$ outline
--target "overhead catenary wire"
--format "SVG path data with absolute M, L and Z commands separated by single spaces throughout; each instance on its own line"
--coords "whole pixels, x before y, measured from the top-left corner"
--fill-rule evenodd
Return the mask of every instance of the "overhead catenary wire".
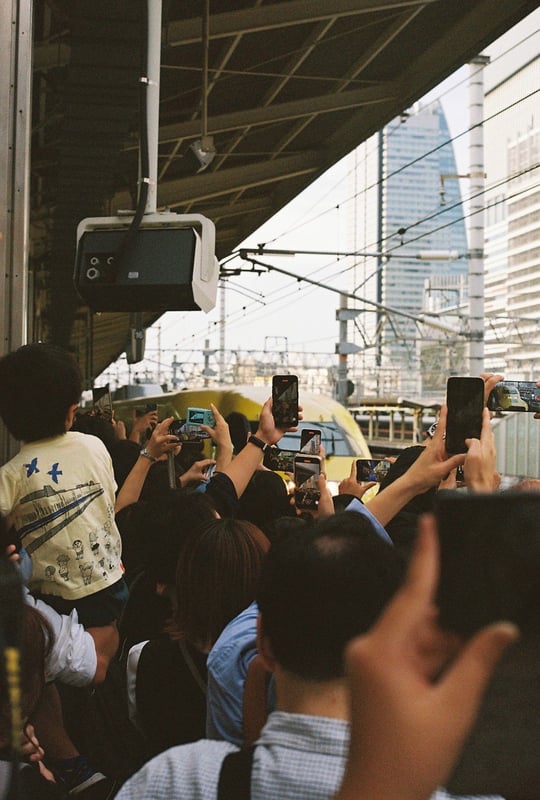
M 257 314 L 258 321 L 268 317 L 274 312 L 272 306 L 279 303 L 281 309 L 293 305 L 298 302 L 296 297 L 291 298 L 291 288 L 295 287 L 306 296 L 315 291 L 316 287 L 309 288 L 301 286 L 303 277 L 299 275 L 294 281 L 274 290 L 274 295 L 279 293 L 279 297 L 269 301 L 270 295 L 266 294 L 266 310 L 262 316 L 259 308 L 251 310 Z M 243 326 L 246 322 L 246 317 L 252 311 L 245 306 L 240 310 L 235 312 L 228 317 L 227 322 L 229 329 L 239 322 Z M 435 232 L 458 222 L 471 216 L 472 211 L 440 227 L 431 229 L 406 242 L 408 244 L 420 241 Z M 341 276 L 352 270 L 358 263 L 347 265 L 337 272 L 324 278 L 325 282 Z M 394 252 L 402 249 L 403 245 L 396 245 L 385 252 L 391 257 Z M 523 193 L 530 190 L 530 186 L 511 195 L 508 199 L 513 199 Z M 204 337 L 207 333 L 207 328 L 193 334 L 189 337 Z M 316 274 L 322 270 L 336 263 L 336 259 L 311 273 Z M 504 180 L 494 186 L 503 185 L 508 181 Z M 288 298 L 288 303 L 283 305 L 283 297 Z M 533 167 L 523 171 L 523 174 L 532 170 Z M 409 258 L 413 259 L 415 255 L 409 254 Z

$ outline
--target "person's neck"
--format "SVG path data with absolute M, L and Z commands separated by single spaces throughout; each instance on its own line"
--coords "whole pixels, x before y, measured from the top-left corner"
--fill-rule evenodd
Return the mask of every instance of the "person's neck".
M 277 668 L 274 673 L 277 699 L 277 709 L 284 712 L 326 717 L 349 721 L 349 700 L 347 683 L 345 679 L 338 679 L 326 681 L 309 681 Z

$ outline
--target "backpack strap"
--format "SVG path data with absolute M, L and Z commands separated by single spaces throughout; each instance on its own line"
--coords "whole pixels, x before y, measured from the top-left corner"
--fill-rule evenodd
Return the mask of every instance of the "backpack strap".
M 220 773 L 218 787 L 217 800 L 250 800 L 251 796 L 251 775 L 254 751 L 255 747 L 251 747 L 227 755 L 223 761 Z

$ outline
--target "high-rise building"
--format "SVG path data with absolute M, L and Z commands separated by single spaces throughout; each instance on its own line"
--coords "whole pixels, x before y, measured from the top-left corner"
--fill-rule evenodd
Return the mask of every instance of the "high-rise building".
M 508 378 L 536 380 L 540 377 L 540 108 L 538 97 L 540 82 L 540 11 L 537 11 L 498 41 L 490 51 L 491 63 L 486 69 L 485 116 L 486 209 L 485 230 L 486 303 L 486 369 L 502 373 Z
M 439 101 L 423 107 L 418 104 L 355 150 L 353 175 L 355 203 L 351 211 L 350 227 L 353 249 L 359 252 L 373 252 L 379 255 L 359 257 L 354 272 L 354 291 L 376 305 L 369 306 L 356 319 L 356 343 L 362 345 L 362 352 L 351 359 L 355 380 L 361 384 L 363 393 L 417 395 L 422 391 L 422 385 L 418 341 L 423 334 L 415 319 L 422 313 L 426 279 L 437 277 L 457 277 L 467 272 L 467 240 L 461 200 L 460 183 L 452 142 L 443 109 Z M 458 254 L 455 260 L 434 259 L 435 252 Z M 450 304 L 454 305 L 456 299 L 445 282 Z

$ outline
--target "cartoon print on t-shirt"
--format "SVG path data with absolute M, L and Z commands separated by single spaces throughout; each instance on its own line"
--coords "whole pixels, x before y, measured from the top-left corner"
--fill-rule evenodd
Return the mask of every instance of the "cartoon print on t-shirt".
M 65 581 L 69 581 L 69 576 L 68 563 L 70 560 L 69 556 L 63 554 L 59 554 L 56 560 L 58 564 L 59 568 L 58 573 Z
M 91 582 L 91 578 L 93 570 L 93 563 L 89 562 L 85 562 L 79 565 L 79 569 L 83 578 L 84 585 L 89 585 Z
M 97 555 L 99 550 L 100 546 L 98 539 L 98 534 L 94 531 L 89 532 L 89 541 L 91 550 L 94 555 Z
M 83 559 L 84 555 L 84 545 L 80 539 L 72 540 L 72 549 L 74 550 L 77 560 Z
M 55 582 L 55 579 L 56 567 L 52 565 L 47 565 L 45 569 L 44 573 L 46 580 L 53 582 Z

